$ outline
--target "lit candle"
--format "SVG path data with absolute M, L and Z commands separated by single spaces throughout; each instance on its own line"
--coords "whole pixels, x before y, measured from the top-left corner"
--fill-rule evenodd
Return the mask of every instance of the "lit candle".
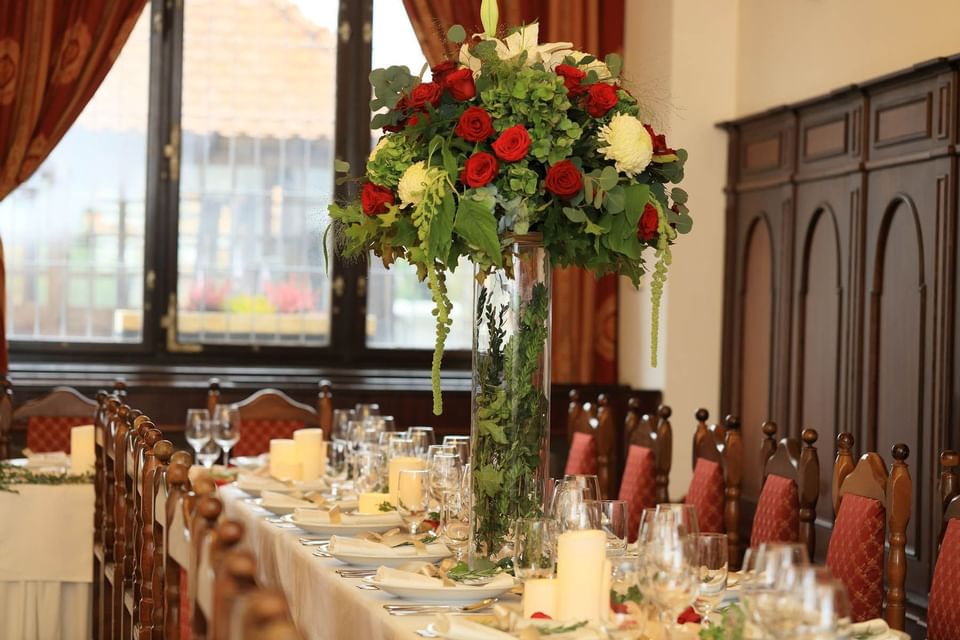
M 389 501 L 395 505 L 397 504 L 398 490 L 398 479 L 400 470 L 422 470 L 426 468 L 425 461 L 419 458 L 413 457 L 398 457 L 390 460 L 388 471 L 388 479 Z
M 270 475 L 278 479 L 287 480 L 299 480 L 301 476 L 301 468 L 297 458 L 296 445 L 294 440 L 290 439 L 272 439 L 270 442 Z
M 84 425 L 71 428 L 71 473 L 76 474 L 82 474 L 94 471 L 95 463 L 95 440 L 94 425 Z
M 358 511 L 361 513 L 372 514 L 379 513 L 381 504 L 385 502 L 390 502 L 390 497 L 388 493 L 361 493 L 358 497 Z
M 557 608 L 557 581 L 551 577 L 546 579 L 529 579 L 524 582 L 522 603 L 523 607 L 523 618 L 529 618 L 535 613 L 543 613 L 555 619 Z
M 606 534 L 600 530 L 569 531 L 558 536 L 557 549 L 557 617 L 566 620 L 588 620 L 592 622 L 600 621 L 609 605 L 609 564 L 606 560 Z M 606 595 L 603 586 L 607 585 Z M 607 606 L 600 606 L 604 601 Z
M 309 481 L 319 478 L 325 472 L 326 456 L 326 446 L 322 429 L 316 428 L 302 429 L 294 431 L 293 438 L 298 462 L 301 466 L 301 472 L 302 480 Z

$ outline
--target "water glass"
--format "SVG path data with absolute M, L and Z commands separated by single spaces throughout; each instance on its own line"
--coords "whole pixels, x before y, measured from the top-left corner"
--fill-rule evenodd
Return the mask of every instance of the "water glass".
M 572 485 L 581 488 L 583 492 L 584 499 L 591 500 L 602 500 L 598 476 L 594 474 L 566 474 L 562 482 L 565 485 Z
M 358 451 L 353 454 L 354 464 L 354 486 L 357 493 L 377 492 L 383 485 L 382 459 L 378 450 L 371 448 L 364 450 Z
M 389 459 L 401 457 L 415 457 L 415 443 L 404 433 L 393 433 L 388 440 L 386 454 Z
M 380 411 L 379 405 L 375 403 L 359 403 L 355 405 L 354 412 L 357 418 L 362 421 L 365 417 L 379 415 Z
M 607 537 L 606 547 L 608 556 L 622 556 L 626 551 L 628 539 L 629 507 L 628 502 L 621 500 L 601 500 L 599 504 L 601 515 L 601 528 L 605 533 Z
M 328 461 L 327 468 L 328 474 L 334 478 L 340 480 L 345 480 L 348 475 L 348 456 L 350 448 L 350 443 L 342 439 L 333 439 L 327 448 Z
M 414 443 L 416 454 L 419 458 L 426 456 L 427 451 L 430 446 L 435 444 L 436 440 L 433 428 L 429 426 L 412 426 L 407 431 L 410 438 Z
M 441 520 L 441 529 L 445 544 L 453 551 L 455 559 L 459 561 L 463 560 L 469 540 L 470 528 L 471 503 L 470 499 L 469 482 L 463 482 L 466 486 L 463 490 L 449 494 Z
M 647 545 L 651 544 L 653 540 L 654 525 L 657 513 L 657 508 L 644 508 L 641 513 L 637 539 L 637 547 L 639 552 L 642 553 Z
M 799 621 L 796 629 L 791 631 L 791 637 L 806 640 L 823 640 L 848 637 L 851 623 L 851 607 L 847 590 L 842 582 L 833 578 L 829 570 L 823 567 L 807 567 L 800 569 L 801 577 L 793 594 L 798 603 Z
M 553 516 L 556 521 L 560 533 L 571 531 L 600 529 L 602 520 L 600 500 L 587 500 L 583 498 L 583 492 L 581 488 L 572 487 L 566 489 L 555 501 L 555 509 Z
M 205 469 L 211 469 L 221 455 L 221 448 L 213 439 L 208 439 L 197 452 L 197 459 Z
M 349 433 L 349 423 L 356 420 L 356 412 L 352 409 L 334 409 L 333 414 L 333 432 L 330 439 L 342 439 L 348 437 Z
M 239 411 L 235 405 L 217 405 L 213 416 L 213 436 L 214 440 L 224 452 L 224 463 L 229 467 L 229 452 L 236 445 L 240 438 L 241 421 Z
M 696 555 L 699 577 L 699 591 L 694 606 L 695 611 L 702 617 L 705 625 L 711 612 L 716 610 L 723 598 L 726 590 L 728 571 L 728 540 L 726 534 L 708 533 L 701 533 L 689 536 L 696 547 Z
M 678 513 L 670 512 L 657 513 L 652 540 L 644 556 L 649 566 L 645 574 L 645 578 L 647 582 L 645 591 L 660 611 L 662 623 L 669 633 L 676 625 L 677 618 L 682 611 L 694 603 L 698 595 L 699 581 L 696 547 L 690 537 L 683 532 L 684 526 Z
M 762 544 L 747 550 L 744 560 L 743 578 L 740 589 L 742 601 L 749 619 L 771 637 L 785 637 L 797 626 L 799 613 L 796 606 L 790 607 L 790 593 L 793 589 L 787 577 L 799 567 L 809 566 L 809 559 L 806 546 L 801 544 L 775 544 Z
M 670 512 L 674 514 L 674 523 L 679 529 L 681 535 L 691 535 L 700 533 L 697 511 L 695 506 L 690 504 L 676 503 L 661 503 L 656 506 L 657 513 Z
M 363 419 L 365 427 L 369 429 L 371 428 L 380 432 L 384 431 L 391 432 L 395 431 L 395 421 L 393 416 L 385 416 L 377 415 L 375 416 L 368 416 Z
M 441 453 L 459 455 L 457 449 L 454 445 L 435 444 L 428 447 L 426 457 L 429 465 L 430 460 L 435 456 Z
M 429 474 L 428 470 L 401 470 L 398 475 L 397 488 L 397 511 L 409 529 L 409 533 L 414 534 L 418 531 L 420 524 L 426 519 L 430 505 Z
M 555 524 L 552 519 L 518 519 L 514 524 L 514 553 L 513 557 L 514 575 L 521 579 L 549 578 L 553 576 L 555 570 L 556 556 Z
M 463 465 L 458 455 L 454 453 L 441 453 L 434 456 L 428 463 L 428 469 L 430 476 L 430 488 L 432 497 L 442 506 L 449 495 L 460 490 Z
M 462 461 L 466 464 L 470 464 L 470 436 L 466 435 L 449 435 L 444 436 L 442 444 L 447 445 L 452 445 L 456 447 Z
M 208 409 L 188 409 L 186 414 L 185 433 L 185 439 L 198 454 L 203 447 L 212 437 L 212 433 L 210 427 L 210 417 Z

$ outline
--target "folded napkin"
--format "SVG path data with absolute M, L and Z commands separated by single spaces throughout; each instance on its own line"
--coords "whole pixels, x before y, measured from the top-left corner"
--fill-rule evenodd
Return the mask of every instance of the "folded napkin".
M 421 554 L 413 544 L 392 547 L 382 543 L 356 538 L 347 538 L 335 535 L 330 537 L 329 550 L 331 554 L 342 554 L 384 557 L 388 556 L 405 557 L 414 557 Z M 431 555 L 449 555 L 449 549 L 442 543 L 432 543 L 425 546 L 425 553 Z
M 318 509 L 317 505 L 307 500 L 294 497 L 288 494 L 267 490 L 261 491 L 261 505 L 267 508 L 272 507 L 301 508 L 310 509 Z
M 516 640 L 515 636 L 478 622 L 473 621 L 461 616 L 442 614 L 436 624 L 437 630 L 441 632 L 446 639 L 453 640 Z
M 378 568 L 376 576 L 377 582 L 392 586 L 428 588 L 443 588 L 445 584 L 444 580 L 418 573 L 382 566 Z M 490 582 L 482 586 L 491 588 L 504 587 L 511 587 L 514 583 L 513 578 L 506 574 L 499 574 Z M 453 586 L 448 588 L 467 589 L 474 589 L 476 586 L 462 584 L 451 581 Z
M 850 627 L 850 637 L 868 637 L 872 640 L 898 640 L 907 636 L 889 628 L 885 620 L 878 618 L 852 624 Z
M 384 525 L 397 526 L 403 524 L 400 515 L 395 512 L 379 514 L 339 513 L 339 524 L 380 526 Z M 296 508 L 293 515 L 293 520 L 308 524 L 322 525 L 334 523 L 330 512 L 322 509 L 310 508 Z
M 61 451 L 46 452 L 36 453 L 26 449 L 24 452 L 27 459 L 26 467 L 29 469 L 37 469 L 59 467 L 66 467 L 70 461 L 69 457 L 65 452 Z
M 284 491 L 288 492 L 294 490 L 294 487 L 271 477 L 247 473 L 240 473 L 236 481 L 237 487 L 242 490 L 247 489 L 251 489 L 260 491 L 267 490 L 283 492 Z

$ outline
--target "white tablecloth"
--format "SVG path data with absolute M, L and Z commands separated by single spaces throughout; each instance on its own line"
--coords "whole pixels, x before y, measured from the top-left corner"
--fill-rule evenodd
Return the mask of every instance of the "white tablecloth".
M 334 570 L 346 566 L 336 560 L 311 555 L 316 548 L 301 545 L 297 539 L 306 534 L 298 529 L 281 528 L 267 521 L 273 514 L 243 501 L 247 496 L 236 488 L 225 486 L 221 490 L 227 516 L 242 521 L 246 527 L 247 542 L 257 556 L 260 582 L 282 588 L 288 600 L 296 625 L 309 640 L 340 640 L 346 638 L 363 638 L 367 640 L 418 640 L 415 630 L 423 628 L 432 618 L 425 616 L 399 617 L 390 616 L 383 608 L 384 603 L 398 601 L 384 592 L 356 589 L 361 580 L 341 578 Z
M 92 583 L 94 489 L 92 485 L 15 485 L 16 493 L 0 492 L 0 638 L 23 640 L 62 640 L 89 638 Z

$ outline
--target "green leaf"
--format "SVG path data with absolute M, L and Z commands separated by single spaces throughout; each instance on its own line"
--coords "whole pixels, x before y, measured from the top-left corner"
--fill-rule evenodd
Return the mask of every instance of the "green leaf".
M 617 186 L 607 191 L 605 195 L 603 204 L 606 211 L 612 214 L 621 212 L 624 210 L 626 197 L 625 192 L 623 187 Z
M 508 442 L 503 426 L 498 424 L 495 420 L 482 420 L 478 422 L 478 427 L 481 432 L 487 434 L 496 442 L 500 444 L 507 444 Z
M 407 247 L 417 244 L 417 232 L 415 227 L 409 218 L 400 218 L 396 221 L 395 228 L 395 234 L 391 245 L 399 247 Z
M 650 189 L 648 185 L 640 184 L 633 184 L 625 187 L 625 210 L 629 223 L 635 228 L 643 212 L 645 206 L 649 200 L 649 195 Z
M 482 0 L 480 9 L 481 19 L 485 34 L 490 37 L 495 37 L 497 33 L 499 18 L 499 11 L 498 0 Z
M 688 200 L 688 195 L 686 191 L 678 187 L 676 187 L 671 190 L 671 198 L 675 203 L 680 204 L 685 204 Z
M 619 77 L 622 69 L 622 60 L 621 56 L 615 53 L 610 53 L 605 58 L 605 63 L 609 70 L 612 77 L 615 78 Z
M 475 481 L 482 493 L 489 497 L 494 497 L 499 490 L 502 483 L 502 473 L 494 468 L 489 466 L 485 466 L 474 471 Z
M 680 234 L 684 234 L 688 233 L 692 230 L 693 222 L 693 218 L 688 215 L 680 215 L 675 225 L 676 231 Z
M 448 145 L 444 144 L 441 148 L 441 152 L 444 170 L 452 181 L 457 180 L 457 174 L 458 164 L 456 158 Z
M 464 27 L 456 23 L 455 25 L 451 26 L 447 33 L 447 41 L 454 43 L 461 43 L 466 39 L 467 35 Z
M 563 212 L 570 221 L 577 222 L 583 222 L 587 220 L 586 213 L 582 209 L 570 207 L 563 208 Z
M 452 240 L 452 234 L 455 209 L 452 192 L 446 191 L 436 214 L 431 222 L 428 239 L 428 256 L 431 261 L 439 259 L 444 261 L 448 256 Z
M 336 158 L 334 163 L 335 173 L 349 173 L 350 167 L 349 163 L 339 158 Z
M 619 180 L 619 175 L 616 169 L 612 166 L 609 165 L 604 167 L 600 175 L 599 180 L 600 188 L 605 191 L 609 191 L 616 186 Z
M 497 222 L 490 205 L 465 196 L 460 201 L 453 227 L 457 234 L 469 244 L 485 253 L 490 260 L 498 267 L 502 266 L 502 257 L 499 240 L 497 233 Z

